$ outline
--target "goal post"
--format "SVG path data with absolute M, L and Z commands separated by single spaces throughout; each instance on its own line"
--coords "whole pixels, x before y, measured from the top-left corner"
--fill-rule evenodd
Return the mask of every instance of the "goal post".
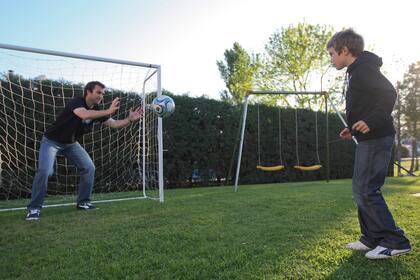
M 326 160 L 325 177 L 328 183 L 330 176 L 330 166 L 329 159 L 330 155 L 329 140 L 329 131 L 328 108 L 328 93 L 323 91 L 280 91 L 258 90 L 251 90 L 246 93 L 243 100 L 242 117 L 241 116 L 240 131 L 241 131 L 239 143 L 239 150 L 237 160 L 236 175 L 235 173 L 234 191 L 237 192 L 238 191 L 239 185 L 240 172 L 242 156 L 247 118 L 249 99 L 250 95 L 318 95 L 323 96 L 325 104 L 326 124 L 326 133 L 325 137 L 326 141 L 326 150 L 325 154 Z
M 144 118 L 122 129 L 111 129 L 101 125 L 97 125 L 79 141 L 92 158 L 96 168 L 92 198 L 94 202 L 104 202 L 146 198 L 164 202 L 163 156 L 163 122 L 147 106 L 157 96 L 162 95 L 161 78 L 161 69 L 160 65 L 116 59 L 31 48 L 4 44 L 0 45 L 0 211 L 26 208 L 24 204 L 12 204 L 20 207 L 2 207 L 4 201 L 28 199 L 30 195 L 32 182 L 37 166 L 39 145 L 42 135 L 58 114 L 74 96 L 83 96 L 83 87 L 87 82 L 96 80 L 106 85 L 104 100 L 99 106 L 102 110 L 108 108 L 114 98 L 120 97 L 120 108 L 112 118 L 121 119 L 127 116 L 131 108 L 144 106 Z M 78 186 L 79 175 L 76 168 L 64 157 L 58 155 L 54 167 L 54 172 L 49 181 L 46 203 L 45 207 L 51 207 L 70 204 L 69 199 L 73 200 Z

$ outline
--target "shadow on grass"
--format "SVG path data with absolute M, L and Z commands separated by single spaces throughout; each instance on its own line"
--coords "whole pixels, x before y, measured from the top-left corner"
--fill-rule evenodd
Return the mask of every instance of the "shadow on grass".
M 328 258 L 333 256 L 332 252 L 336 251 L 338 246 L 342 246 L 344 240 L 330 242 L 337 237 L 330 234 L 331 230 L 341 233 L 342 225 L 341 220 L 350 213 L 354 213 L 354 205 L 351 198 L 351 193 L 349 189 L 345 189 L 333 184 L 310 184 L 306 183 L 286 186 L 280 185 L 270 185 L 266 187 L 244 187 L 238 195 L 242 196 L 243 203 L 232 207 L 233 211 L 240 213 L 246 211 L 247 215 L 238 215 L 234 220 L 242 220 L 239 226 L 247 238 L 239 238 L 244 243 L 243 248 L 246 253 L 248 242 L 253 242 L 253 247 L 247 250 L 258 252 L 249 255 L 249 259 L 245 261 L 239 270 L 245 278 L 267 278 L 308 279 L 318 278 L 329 269 L 321 272 L 319 268 L 326 266 L 331 267 L 336 260 Z M 257 192 L 266 193 L 258 202 L 253 198 L 258 196 Z M 347 234 L 358 234 L 352 230 L 344 229 Z M 235 275 L 231 273 L 223 276 L 230 278 Z
M 132 201 L 105 205 L 95 212 L 76 214 L 72 207 L 45 210 L 45 217 L 35 226 L 24 221 L 16 221 L 17 215 L 13 214 L 1 222 L 7 226 L 0 229 L 1 236 L 14 235 L 0 242 L 1 248 L 10 249 L 9 257 L 0 258 L 11 267 L 8 272 L 14 271 L 15 275 L 36 277 L 60 275 L 76 278 L 81 275 L 93 279 L 143 278 L 148 279 L 260 279 L 264 278 L 317 279 L 328 277 L 339 279 L 352 279 L 349 270 L 355 263 L 366 262 L 363 256 L 351 255 L 342 245 L 358 237 L 359 232 L 355 206 L 351 197 L 351 184 L 349 180 L 335 183 L 315 183 L 250 186 L 243 187 L 238 193 L 233 193 L 231 188 L 186 189 L 166 192 L 166 203 Z M 34 264 L 32 274 L 26 274 L 25 267 L 33 263 L 29 255 L 36 255 L 47 261 Z M 393 270 L 397 276 L 406 274 L 404 267 L 399 270 Z M 389 274 L 377 270 L 377 279 Z M 60 263 L 65 265 L 57 267 Z
M 391 185 L 415 186 L 419 186 L 420 188 L 420 177 L 417 177 L 408 176 L 404 177 L 391 177 L 387 178 L 385 185 L 386 185 L 387 183 Z
M 337 270 L 332 273 L 325 278 L 329 280 L 342 279 L 414 279 L 418 279 L 414 272 L 411 271 L 405 261 L 406 256 L 395 257 L 391 259 L 381 260 L 369 260 L 364 256 L 365 252 L 352 252 L 352 254 L 341 262 Z
M 364 274 L 376 279 L 397 279 L 401 276 L 410 278 L 413 274 L 405 269 L 406 265 L 398 260 L 392 260 L 390 272 L 387 264 L 372 266 L 379 268 L 374 272 L 369 270 L 371 266 L 363 254 L 355 254 L 347 257 L 351 252 L 343 245 L 358 238 L 359 230 L 355 205 L 352 200 L 350 186 L 346 189 L 341 188 L 351 181 L 346 181 L 336 185 L 332 184 L 318 185 L 303 185 L 296 184 L 293 189 L 287 190 L 279 197 L 274 192 L 270 199 L 285 204 L 285 215 L 277 215 L 279 207 L 272 206 L 270 210 L 275 218 L 265 218 L 265 224 L 258 234 L 267 244 L 260 244 L 260 250 L 265 254 L 265 258 L 259 267 L 254 267 L 256 274 L 249 278 L 288 279 L 318 279 L 328 277 L 332 279 L 365 279 Z M 354 278 L 351 269 L 354 265 L 365 270 L 359 272 L 358 277 Z M 281 233 L 281 236 L 272 236 L 272 233 Z M 276 188 L 275 185 L 268 188 Z M 252 267 L 252 263 L 246 264 Z M 386 277 L 390 274 L 394 277 Z M 259 191 L 270 191 L 269 189 Z

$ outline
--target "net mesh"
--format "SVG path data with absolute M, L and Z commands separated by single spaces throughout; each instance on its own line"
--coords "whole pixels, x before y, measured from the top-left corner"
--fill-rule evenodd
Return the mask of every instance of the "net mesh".
M 0 49 L 0 172 L 0 199 L 26 198 L 30 196 L 32 182 L 37 166 L 39 145 L 43 134 L 69 100 L 76 96 L 83 96 L 83 87 L 87 82 L 95 80 L 102 82 L 107 86 L 100 109 L 107 109 L 114 98 L 120 97 L 120 109 L 112 117 L 117 120 L 127 117 L 130 109 L 140 106 L 145 107 L 144 118 L 122 129 L 112 129 L 102 124 L 94 125 L 92 132 L 86 134 L 79 141 L 91 157 L 96 167 L 94 189 L 94 197 L 98 198 L 103 193 L 119 193 L 119 197 L 124 196 L 133 191 L 140 195 L 155 198 L 159 198 L 158 139 L 158 120 L 155 114 L 145 108 L 146 104 L 150 104 L 159 91 L 157 69 L 152 68 L 47 55 Z M 79 177 L 78 170 L 64 156 L 57 156 L 53 174 L 49 179 L 47 195 L 74 196 L 77 192 Z

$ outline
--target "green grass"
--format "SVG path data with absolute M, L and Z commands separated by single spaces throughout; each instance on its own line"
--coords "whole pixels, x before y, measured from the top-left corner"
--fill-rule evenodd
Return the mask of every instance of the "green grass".
M 420 279 L 420 252 L 418 248 L 420 241 L 420 198 L 409 195 L 420 191 L 420 179 L 411 177 L 389 179 L 384 190 L 384 195 L 397 222 L 406 232 L 414 248 L 411 254 L 389 260 L 373 261 L 366 259 L 362 253 L 348 251 L 343 245 L 358 238 L 359 231 L 355 206 L 351 197 L 350 180 L 269 185 L 242 186 L 237 194 L 229 187 L 166 190 L 166 202 L 162 204 L 155 201 L 131 201 L 96 205 L 100 208 L 91 212 L 76 211 L 74 207 L 48 208 L 43 210 L 41 220 L 37 222 L 24 222 L 24 211 L 0 213 L 0 279 L 240 279 Z
M 406 158 L 401 160 L 401 166 L 408 170 L 410 170 L 411 162 L 411 158 Z M 398 176 L 398 166 L 394 164 L 394 176 Z M 413 171 L 413 172 L 416 176 L 420 176 L 420 171 Z M 407 172 L 401 169 L 401 172 L 404 176 L 407 175 Z

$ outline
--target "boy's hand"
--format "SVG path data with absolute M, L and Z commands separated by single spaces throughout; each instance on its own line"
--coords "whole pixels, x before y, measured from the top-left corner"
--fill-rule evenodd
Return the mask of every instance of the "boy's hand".
M 119 99 L 118 97 L 114 99 L 111 104 L 109 108 L 107 109 L 110 115 L 116 112 L 119 108 L 119 103 L 120 105 Z
M 351 140 L 352 136 L 350 130 L 348 128 L 344 128 L 340 133 L 339 135 L 341 139 L 342 138 L 344 140 Z
M 360 131 L 361 133 L 365 134 L 371 131 L 370 130 L 370 129 L 366 123 L 362 120 L 359 121 L 353 124 L 352 129 L 352 130 L 356 131 Z

